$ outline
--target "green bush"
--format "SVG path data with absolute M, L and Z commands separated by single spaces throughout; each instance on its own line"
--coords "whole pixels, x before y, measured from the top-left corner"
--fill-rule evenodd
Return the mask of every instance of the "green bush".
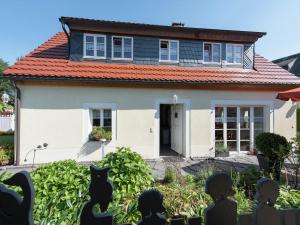
M 105 156 L 103 160 L 96 164 L 98 167 L 109 166 L 112 168 L 109 172 L 110 178 L 113 182 L 115 191 L 118 192 L 119 196 L 116 196 L 117 198 L 122 197 L 123 193 L 130 194 L 135 194 L 150 187 L 154 181 L 151 168 L 142 158 L 137 152 L 133 152 L 130 148 L 122 147 L 116 150 L 118 151 L 109 153 Z
M 95 127 L 94 129 L 93 127 L 91 134 L 90 132 L 89 139 L 92 141 L 100 141 L 102 139 L 107 139 L 105 140 L 110 141 L 112 139 L 112 135 L 111 131 L 108 131 L 103 128 L 99 127 Z
M 90 178 L 90 174 L 88 168 L 80 165 L 74 161 L 69 160 L 67 161 L 62 161 L 48 164 L 44 166 L 41 166 L 31 173 L 35 189 L 35 202 L 33 211 L 34 215 L 35 224 L 75 224 L 79 219 L 79 215 L 81 211 L 81 208 L 88 199 L 88 189 Z
M 166 168 L 165 171 L 164 180 L 163 178 L 164 183 L 172 183 L 176 181 L 177 173 L 176 169 L 174 167 L 170 166 Z
M 255 139 L 255 144 L 259 152 L 260 152 L 266 156 L 271 160 L 279 160 L 281 161 L 285 159 L 288 155 L 290 150 L 290 146 L 286 138 L 277 134 L 265 132 L 258 135 Z
M 14 159 L 14 146 L 10 144 L 6 144 L 1 146 L 0 147 L 0 166 L 6 165 L 8 164 L 12 164 Z

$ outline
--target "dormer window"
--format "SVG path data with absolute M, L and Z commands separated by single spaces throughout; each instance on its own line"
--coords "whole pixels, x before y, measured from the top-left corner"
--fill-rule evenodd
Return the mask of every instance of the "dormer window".
M 105 35 L 91 34 L 84 34 L 84 57 L 87 58 L 98 58 L 102 59 L 106 57 L 106 37 Z
M 132 60 L 133 58 L 133 38 L 131 37 L 125 37 L 113 36 L 112 39 L 112 57 L 113 59 L 126 60 Z
M 159 56 L 160 61 L 173 62 L 178 62 L 179 60 L 179 41 L 171 40 L 160 40 L 160 52 Z
M 227 44 L 226 47 L 226 57 L 227 63 L 232 64 L 242 64 L 243 54 L 243 45 L 239 44 Z
M 204 63 L 215 63 L 220 64 L 221 62 L 221 44 L 219 43 L 204 43 L 203 51 L 203 59 Z

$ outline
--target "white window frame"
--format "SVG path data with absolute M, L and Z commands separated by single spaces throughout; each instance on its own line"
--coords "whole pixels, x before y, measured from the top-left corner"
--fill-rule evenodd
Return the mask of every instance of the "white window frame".
M 179 40 L 164 39 L 160 39 L 159 42 L 159 62 L 177 63 L 179 62 Z M 167 41 L 168 43 L 169 48 L 168 49 L 168 60 L 162 60 L 161 57 L 161 42 L 163 41 Z M 170 57 L 171 54 L 169 53 L 171 53 L 170 42 L 176 42 L 177 44 L 177 51 L 178 49 L 177 59 L 175 60 L 171 60 Z
M 226 43 L 226 63 L 232 65 L 241 65 L 243 64 L 244 56 L 244 45 L 242 44 Z M 239 63 L 235 62 L 235 48 L 237 46 L 241 46 L 242 48 L 242 50 L 241 55 L 242 53 L 241 59 L 241 63 Z M 228 45 L 233 45 L 233 63 L 228 62 L 227 59 L 227 51 Z
M 83 58 L 87 58 L 100 59 L 106 59 L 106 50 L 107 52 L 106 45 L 106 35 L 98 34 L 96 34 L 84 33 L 83 42 Z M 94 55 L 92 56 L 87 56 L 86 53 L 86 36 L 92 36 L 94 39 Z M 97 56 L 97 37 L 103 37 L 104 39 L 104 56 Z
M 84 103 L 83 106 L 83 135 L 82 142 L 85 143 L 89 141 L 89 135 L 92 130 L 92 109 L 99 109 L 97 110 L 106 109 L 111 109 L 111 118 L 112 122 L 111 126 L 112 138 L 111 143 L 115 143 L 117 139 L 117 124 L 116 126 L 117 118 L 117 105 L 114 103 Z
M 132 61 L 133 59 L 133 45 L 134 45 L 133 41 L 133 37 L 125 36 L 112 36 L 111 40 L 112 48 L 111 56 L 113 60 L 123 60 Z M 114 57 L 114 41 L 113 43 L 114 38 L 121 38 L 122 42 L 121 53 L 122 57 Z M 131 44 L 132 42 L 131 49 L 131 58 L 124 58 L 124 38 L 132 39 L 131 40 Z
M 211 42 L 203 42 L 203 64 L 221 64 L 222 60 L 222 45 L 221 43 Z M 205 44 L 211 44 L 212 48 L 212 57 L 211 62 L 205 62 L 204 58 L 204 54 L 205 50 L 204 48 Z M 220 47 L 220 61 L 218 62 L 213 62 L 213 45 L 219 45 Z
M 90 109 L 91 111 L 96 110 L 100 111 L 100 127 L 103 128 L 104 128 L 104 118 L 105 120 L 104 115 L 104 110 L 111 110 L 111 108 L 92 108 Z M 92 116 L 91 121 L 94 119 L 93 116 L 94 115 L 90 115 Z M 111 116 L 111 121 L 112 119 L 112 114 Z
M 254 148 L 254 123 L 253 118 L 254 114 L 253 111 L 254 107 L 264 107 L 264 110 L 269 109 L 269 112 L 264 112 L 264 116 L 268 114 L 269 116 L 269 128 L 266 127 L 266 116 L 264 119 L 264 132 L 274 132 L 274 101 L 264 100 L 213 100 L 211 103 L 211 111 L 212 109 L 211 118 L 211 145 L 215 150 L 215 107 L 225 107 L 223 108 L 232 107 L 237 107 L 237 132 L 238 130 L 237 137 L 237 142 L 240 143 L 240 118 L 239 109 L 242 107 L 250 107 L 250 148 Z M 225 124 L 223 128 L 224 130 L 224 146 L 226 146 L 227 140 L 227 128 Z M 243 153 L 239 148 L 241 144 L 237 144 L 237 152 L 229 152 L 232 154 L 236 154 Z M 224 115 L 224 123 L 227 122 L 227 110 L 225 110 Z

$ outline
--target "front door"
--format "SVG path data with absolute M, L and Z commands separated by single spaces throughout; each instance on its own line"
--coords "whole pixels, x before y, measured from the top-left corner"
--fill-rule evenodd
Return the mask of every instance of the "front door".
M 175 151 L 179 154 L 183 155 L 183 105 L 181 104 L 171 105 L 171 149 Z

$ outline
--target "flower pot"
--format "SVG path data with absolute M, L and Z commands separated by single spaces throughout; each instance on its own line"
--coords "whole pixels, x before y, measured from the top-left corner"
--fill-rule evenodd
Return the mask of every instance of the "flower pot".
M 228 151 L 226 152 L 216 152 L 215 155 L 217 157 L 229 157 L 229 152 Z
M 269 158 L 262 154 L 257 154 L 257 157 L 260 169 L 268 172 L 270 171 L 270 162 Z

